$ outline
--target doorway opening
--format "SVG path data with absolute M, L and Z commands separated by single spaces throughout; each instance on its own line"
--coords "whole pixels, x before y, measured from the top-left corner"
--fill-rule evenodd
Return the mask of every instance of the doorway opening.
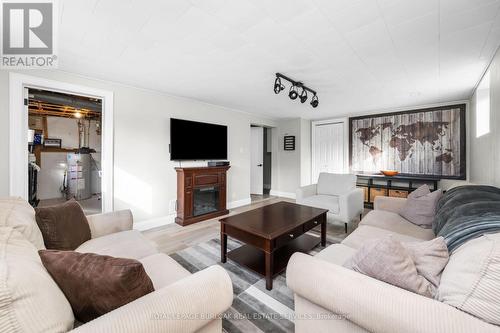
M 102 111 L 102 99 L 75 95 L 40 89 L 26 88 L 25 92 L 28 116 L 28 146 L 29 156 L 28 179 L 28 202 L 35 207 L 44 207 L 62 203 L 73 198 L 78 201 L 87 215 L 102 213 L 101 191 Z
M 251 194 L 252 202 L 256 202 L 265 199 L 270 198 L 272 169 L 272 128 L 254 125 L 251 125 Z

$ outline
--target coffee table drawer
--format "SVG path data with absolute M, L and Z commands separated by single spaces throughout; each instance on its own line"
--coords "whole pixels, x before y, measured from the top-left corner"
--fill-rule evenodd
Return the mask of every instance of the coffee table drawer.
M 306 232 L 316 227 L 321 225 L 321 222 L 320 224 L 319 220 L 308 221 L 304 226 L 304 232 Z
M 295 239 L 304 233 L 303 226 L 300 226 L 276 238 L 275 243 L 275 248 L 281 247 L 282 246 Z

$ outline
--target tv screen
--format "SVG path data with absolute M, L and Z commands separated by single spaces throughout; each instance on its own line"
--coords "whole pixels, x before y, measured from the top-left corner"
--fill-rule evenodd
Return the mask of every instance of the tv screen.
M 171 160 L 220 160 L 227 159 L 227 126 L 171 118 L 170 123 L 170 144 Z

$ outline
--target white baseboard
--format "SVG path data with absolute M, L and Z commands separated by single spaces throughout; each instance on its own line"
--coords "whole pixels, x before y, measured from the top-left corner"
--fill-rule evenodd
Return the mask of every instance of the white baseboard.
M 227 207 L 228 209 L 232 209 L 243 206 L 251 204 L 251 199 L 250 197 L 245 199 L 239 200 L 238 200 L 230 202 L 227 203 Z
M 161 217 L 143 221 L 134 224 L 133 228 L 136 230 L 143 231 L 170 224 L 175 222 L 175 220 L 176 214 L 172 214 L 165 216 Z
M 176 214 L 170 214 L 170 215 L 143 221 L 135 223 L 133 227 L 136 230 L 143 231 L 163 226 L 173 223 L 175 223 Z M 244 199 L 230 202 L 227 203 L 227 208 L 232 209 L 243 206 L 251 204 L 251 198 Z
M 270 193 L 270 195 L 275 196 L 287 198 L 294 199 L 296 198 L 296 194 L 291 192 L 285 192 L 273 190 L 271 190 Z

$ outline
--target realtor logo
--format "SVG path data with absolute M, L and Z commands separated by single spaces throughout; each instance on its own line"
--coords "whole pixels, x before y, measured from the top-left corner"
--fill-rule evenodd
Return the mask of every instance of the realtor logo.
M 55 68 L 57 64 L 57 57 L 55 54 L 55 34 L 57 18 L 55 15 L 55 4 L 53 0 L 25 2 L 21 2 L 13 0 L 3 0 L 1 5 L 2 9 L 2 30 L 1 34 L 2 40 L 2 50 L 1 67 L 6 69 L 21 68 Z

